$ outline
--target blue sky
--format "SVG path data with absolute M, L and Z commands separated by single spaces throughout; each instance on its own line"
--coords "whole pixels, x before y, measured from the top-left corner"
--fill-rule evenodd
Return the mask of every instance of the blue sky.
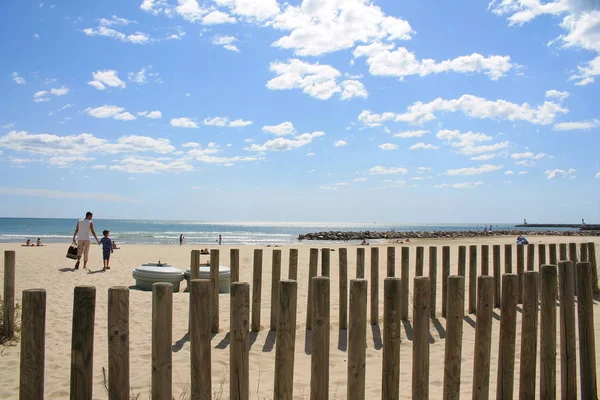
M 600 222 L 600 105 L 600 10 L 593 0 L 463 2 L 334 0 L 308 0 L 279 3 L 274 0 L 157 0 L 86 2 L 28 2 L 9 0 L 0 5 L 0 174 L 0 216 L 73 217 L 93 209 L 96 217 L 216 220 L 453 222 L 514 222 L 526 217 L 529 222 Z

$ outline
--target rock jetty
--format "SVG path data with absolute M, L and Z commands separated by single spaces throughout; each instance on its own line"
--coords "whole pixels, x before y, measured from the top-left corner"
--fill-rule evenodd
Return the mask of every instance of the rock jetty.
M 517 237 L 518 235 L 533 236 L 600 236 L 600 231 L 586 231 L 576 230 L 562 231 L 540 230 L 524 230 L 512 230 L 472 231 L 377 231 L 337 231 L 317 232 L 302 234 L 298 236 L 298 240 L 347 241 L 369 239 L 405 239 L 409 238 L 432 239 L 446 238 L 450 239 L 457 238 L 507 236 L 513 236 Z

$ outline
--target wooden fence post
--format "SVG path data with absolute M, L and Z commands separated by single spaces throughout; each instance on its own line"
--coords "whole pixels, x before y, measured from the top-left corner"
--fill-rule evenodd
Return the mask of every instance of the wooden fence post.
M 252 297 L 252 303 L 251 330 L 254 332 L 260 332 L 261 312 L 261 299 L 262 273 L 263 249 L 254 249 L 253 262 L 253 274 Z M 310 298 L 310 291 L 309 296 Z
M 329 354 L 330 332 L 330 278 L 326 277 L 316 277 L 312 279 L 313 293 L 313 298 L 309 300 L 313 301 L 312 316 L 313 321 L 312 328 L 311 374 L 311 400 L 327 400 L 329 395 Z
M 582 262 L 588 262 L 588 248 L 587 243 L 582 243 L 584 242 L 580 243 L 580 251 L 579 256 L 580 254 L 579 261 Z
M 538 270 L 540 266 L 546 264 L 546 245 L 544 244 L 538 244 Z
M 347 329 L 347 324 L 348 316 L 347 318 L 348 300 L 348 281 L 347 258 L 347 248 L 341 248 L 337 251 L 339 251 L 339 329 Z
M 94 286 L 76 286 L 74 290 L 72 330 L 71 365 L 70 388 L 70 399 L 75 400 L 92 399 L 93 379 L 93 356 L 95 307 L 96 289 Z
M 372 247 L 371 250 L 371 267 L 370 284 L 371 288 L 370 297 L 371 304 L 370 311 L 370 325 L 378 325 L 379 315 L 379 249 L 378 247 Z
M 330 276 L 330 249 L 328 248 L 322 248 L 321 251 L 321 276 L 331 277 Z
M 576 265 L 577 273 L 578 299 L 578 315 L 580 368 L 581 396 L 585 399 L 597 399 L 598 395 L 596 376 L 595 337 L 593 307 L 593 294 L 591 278 L 591 266 L 589 262 L 581 262 Z
M 356 270 L 356 278 L 358 279 L 362 279 L 364 278 L 365 264 L 365 251 L 364 247 L 361 247 L 357 248 Z
M 172 399 L 172 290 L 173 288 L 171 283 L 153 283 L 152 310 L 152 351 L 151 388 L 152 400 Z
M 4 313 L 3 317 L 4 337 L 7 338 L 12 338 L 14 334 L 15 297 L 15 270 L 16 258 L 15 251 L 7 251 L 4 252 Z
M 366 348 L 367 288 L 368 284 L 367 280 L 361 279 L 354 279 L 350 281 L 350 317 L 348 337 L 347 389 L 347 399 L 352 400 L 365 400 L 365 377 L 366 355 Z
M 504 301 L 502 302 L 499 345 L 496 399 L 512 399 L 514 386 L 514 370 L 516 335 L 516 316 L 518 281 L 516 274 L 505 274 L 502 278 L 502 297 Z
M 543 265 L 540 269 L 541 293 L 540 316 L 540 398 L 552 400 L 556 398 L 556 318 L 557 276 L 557 270 L 556 266 L 550 265 Z
M 190 313 L 191 317 L 190 330 L 191 399 L 207 400 L 211 400 L 212 393 L 211 372 L 211 335 L 209 322 L 211 314 L 211 287 L 210 280 L 199 280 L 191 280 L 190 297 Z
M 309 262 L 308 285 L 307 307 L 306 322 L 306 330 L 312 330 L 313 296 L 313 286 L 312 281 L 315 276 L 317 276 L 318 270 L 318 249 L 311 247 L 309 255 Z
M 407 321 L 409 317 L 408 308 L 409 280 L 409 255 L 410 247 L 401 247 L 401 291 L 400 312 L 401 320 Z
M 212 323 L 211 332 L 214 333 L 218 333 L 219 329 L 219 262 L 220 264 L 219 255 L 219 249 L 210 249 L 210 276 L 212 297 L 211 306 Z
M 110 400 L 123 399 L 127 399 L 131 396 L 130 389 L 129 324 L 129 289 L 126 287 L 112 287 L 108 289 L 108 319 L 107 323 L 108 337 L 108 391 Z
M 549 264 L 552 265 L 557 265 L 558 260 L 557 253 L 557 245 L 554 243 L 550 244 L 549 245 Z
M 446 318 L 446 332 L 445 347 L 443 400 L 458 400 L 460 397 L 460 393 L 462 345 L 464 309 L 464 302 L 465 280 L 462 275 L 448 277 L 448 300 Z
M 469 248 L 469 305 L 468 309 L 469 313 L 476 313 L 477 297 L 477 249 L 477 245 L 470 245 Z
M 282 280 L 279 284 L 279 297 L 276 337 L 275 375 L 274 384 L 274 399 L 290 400 L 293 398 L 294 352 L 295 354 L 296 328 L 297 296 L 297 281 L 293 280 Z
M 467 278 L 466 271 L 466 246 L 459 246 L 458 251 L 458 275 L 462 276 L 466 278 Z
M 391 246 L 387 247 L 387 277 L 395 277 L 395 248 L 394 246 Z
M 473 377 L 472 394 L 472 399 L 487 400 L 489 396 L 490 361 L 491 349 L 492 318 L 493 308 L 494 284 L 493 277 L 487 276 L 478 276 L 477 321 L 475 339 L 475 348 Z
M 578 261 L 577 247 L 577 243 L 568 243 L 569 256 L 569 260 L 573 262 L 574 274 L 574 282 L 578 281 L 577 280 L 577 271 L 575 267 Z M 577 290 L 577 286 L 575 284 L 574 291 L 575 296 L 577 296 L 578 292 Z
M 523 276 L 525 269 L 524 249 L 524 245 L 517 245 L 516 247 L 517 263 L 516 267 L 518 279 L 518 304 L 522 304 L 523 292 Z
M 443 246 L 442 249 L 442 306 L 441 304 L 442 310 L 442 318 L 446 318 L 446 313 L 448 293 L 448 278 L 450 275 L 450 246 Z
M 521 349 L 519 383 L 519 400 L 531 400 L 535 399 L 536 377 L 537 347 L 538 307 L 538 281 L 539 273 L 535 271 L 528 271 L 524 273 L 524 284 L 523 307 L 521 333 Z
M 435 319 L 436 315 L 436 306 L 437 284 L 437 246 L 429 246 L 429 275 L 431 283 L 430 292 L 431 299 L 430 300 L 430 317 Z
M 559 261 L 566 260 L 568 260 L 567 251 L 567 246 L 569 246 L 565 243 L 561 243 L 560 245 L 559 243 Z M 552 265 L 554 265 L 553 263 Z
M 45 289 L 31 289 L 22 291 L 22 310 L 20 364 L 19 393 L 19 398 L 23 400 L 34 399 L 44 399 L 44 377 L 45 355 L 45 333 L 46 311 L 46 293 Z
M 290 249 L 289 252 L 289 264 L 288 279 L 291 280 L 297 280 L 298 272 L 298 249 Z
M 600 293 L 600 289 L 598 279 L 597 261 L 596 257 L 595 244 L 594 242 L 587 242 L 588 250 L 588 257 L 591 264 L 592 283 L 593 287 L 594 294 Z
M 495 308 L 499 308 L 501 304 L 501 282 L 502 278 L 500 262 L 500 257 L 501 249 L 500 245 L 493 245 L 493 274 L 495 282 L 495 286 L 494 305 Z
M 230 400 L 249 400 L 249 333 L 248 329 L 249 309 L 249 283 L 238 282 L 231 284 L 230 297 Z
M 399 400 L 399 395 L 400 343 L 400 333 L 401 329 L 399 304 L 401 291 L 401 284 L 399 278 L 388 277 L 384 279 L 384 305 L 383 328 L 383 355 L 382 378 L 382 400 Z
M 513 270 L 512 263 L 512 248 L 513 248 L 512 244 L 505 244 L 504 249 L 504 273 L 512 273 L 512 268 Z
M 200 254 L 200 250 L 191 250 L 190 272 L 190 282 L 195 279 L 199 279 Z
M 281 250 L 277 249 L 274 249 L 272 255 L 272 271 L 271 294 L 271 302 L 270 325 L 270 330 L 277 330 L 277 320 L 279 303 L 278 299 L 279 291 L 279 282 L 281 279 Z
M 574 264 L 570 261 L 560 261 L 558 264 L 558 280 L 559 284 L 560 320 L 559 324 L 560 334 L 561 390 L 561 399 L 577 399 L 576 354 L 575 321 L 574 298 Z
M 422 246 L 417 246 L 416 249 L 415 270 L 415 276 L 424 276 L 424 247 Z
M 239 282 L 239 249 L 230 249 L 230 283 Z
M 489 245 L 481 245 L 481 275 L 485 275 L 490 276 L 489 264 Z
M 531 271 L 535 270 L 534 265 L 535 267 L 534 259 L 535 261 L 535 244 L 531 243 L 527 245 L 527 271 Z
M 429 399 L 429 314 L 430 290 L 431 283 L 429 277 L 419 276 L 414 277 L 413 310 L 413 325 L 414 329 L 413 344 L 412 371 L 412 400 L 422 400 Z

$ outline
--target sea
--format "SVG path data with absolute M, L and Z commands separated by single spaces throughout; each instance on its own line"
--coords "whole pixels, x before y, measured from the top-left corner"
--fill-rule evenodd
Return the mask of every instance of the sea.
M 94 219 L 95 230 L 100 238 L 104 229 L 110 230 L 110 236 L 116 243 L 161 245 L 178 244 L 180 235 L 184 235 L 184 244 L 215 244 L 220 234 L 224 245 L 240 245 L 297 244 L 299 235 L 311 232 L 334 231 L 454 231 L 481 230 L 492 225 L 493 229 L 514 229 L 515 223 L 447 224 L 412 224 L 365 222 L 350 223 L 288 222 L 225 222 L 203 221 L 153 220 Z M 19 243 L 30 239 L 34 242 L 39 238 L 45 243 L 70 243 L 78 219 L 38 218 L 0 218 L 0 243 Z

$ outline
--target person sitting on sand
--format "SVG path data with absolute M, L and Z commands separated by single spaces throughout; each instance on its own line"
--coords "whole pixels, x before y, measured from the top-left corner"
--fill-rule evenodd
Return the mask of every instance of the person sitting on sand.
M 40 238 L 38 238 L 36 244 L 36 246 L 43 246 L 43 244 Z
M 204 248 L 206 249 L 201 249 L 200 252 L 200 254 L 206 255 L 210 254 L 208 248 Z
M 360 244 L 361 245 L 369 245 L 368 241 L 367 243 L 365 239 L 364 238 Z
M 120 247 L 118 247 L 117 243 L 113 241 L 113 249 L 120 249 Z
M 21 245 L 21 246 L 25 247 L 34 246 L 34 245 L 31 241 L 30 239 L 27 239 L 26 243 Z
M 523 236 L 519 235 L 517 239 L 517 244 L 521 244 L 524 245 L 529 244 L 528 240 Z

